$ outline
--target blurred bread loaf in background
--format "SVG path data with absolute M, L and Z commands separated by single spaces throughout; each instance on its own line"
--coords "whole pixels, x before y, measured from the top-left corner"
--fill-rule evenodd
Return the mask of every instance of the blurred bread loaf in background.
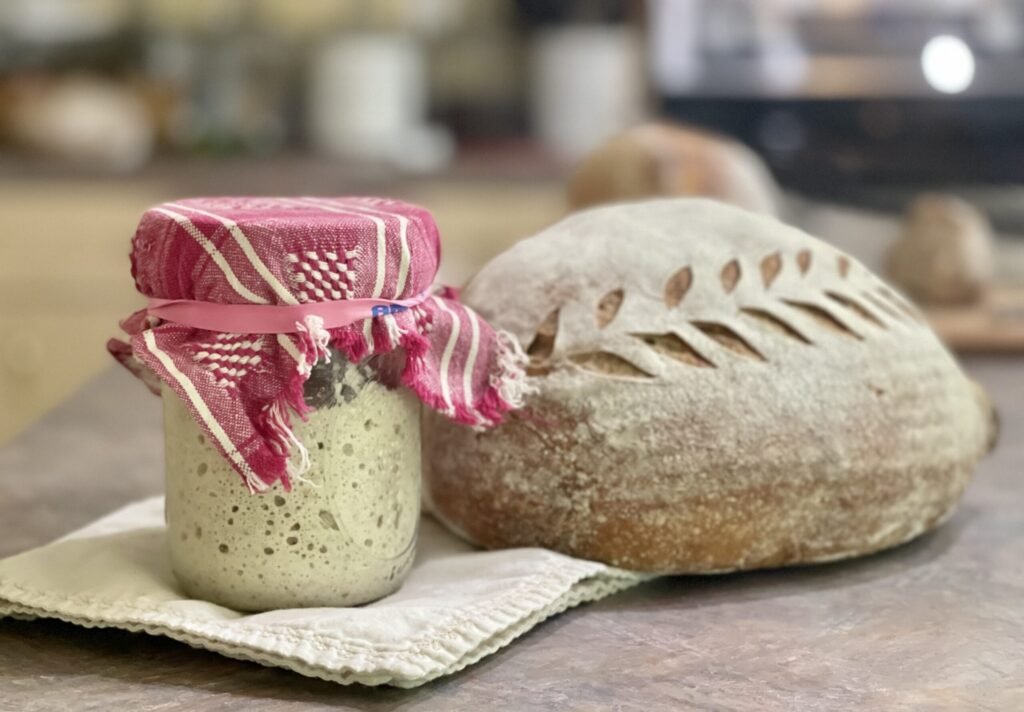
M 579 208 L 605 203 L 655 197 L 709 197 L 756 212 L 775 215 L 778 211 L 779 191 L 767 167 L 757 154 L 738 141 L 701 129 L 664 123 L 652 123 L 634 127 L 614 137 L 581 161 L 570 178 L 568 196 L 571 207 Z
M 892 280 L 916 299 L 925 304 L 968 304 L 979 300 L 992 284 L 994 268 L 994 240 L 992 227 L 985 215 L 969 203 L 952 195 L 926 194 L 914 199 L 904 217 L 902 234 L 889 252 L 887 270 Z

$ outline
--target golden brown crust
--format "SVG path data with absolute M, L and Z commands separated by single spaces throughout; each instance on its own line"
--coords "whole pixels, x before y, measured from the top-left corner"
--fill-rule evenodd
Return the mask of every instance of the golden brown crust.
M 467 302 L 492 322 L 535 344 L 532 383 L 538 388 L 524 410 L 493 431 L 475 432 L 433 416 L 427 418 L 428 498 L 440 519 L 472 541 L 487 547 L 540 546 L 637 570 L 682 573 L 711 572 L 822 561 L 869 553 L 906 541 L 948 517 L 992 435 L 991 408 L 912 308 L 852 258 L 777 222 L 704 201 L 656 201 L 579 213 L 497 258 L 476 277 L 464 293 Z M 677 288 L 682 267 L 687 267 L 686 290 Z
M 866 554 L 902 543 L 937 525 L 950 514 L 969 479 L 977 453 L 965 452 L 961 461 L 943 456 L 917 463 L 898 454 L 908 443 L 895 429 L 888 440 L 873 428 L 869 445 L 880 454 L 865 461 L 845 461 L 827 446 L 789 458 L 767 456 L 764 460 L 715 454 L 713 445 L 694 457 L 709 462 L 717 460 L 722 470 L 711 473 L 679 462 L 678 453 L 650 448 L 612 448 L 603 436 L 585 425 L 586 414 L 569 412 L 563 404 L 535 399 L 528 411 L 516 414 L 494 433 L 475 433 L 431 419 L 428 436 L 433 444 L 428 493 L 435 515 L 464 537 L 487 548 L 539 546 L 633 570 L 664 573 L 704 573 L 818 562 Z M 713 424 L 683 419 L 679 430 L 708 434 Z M 751 447 L 770 451 L 769 441 L 780 435 L 774 432 Z M 692 446 L 692 438 L 681 436 L 681 450 Z

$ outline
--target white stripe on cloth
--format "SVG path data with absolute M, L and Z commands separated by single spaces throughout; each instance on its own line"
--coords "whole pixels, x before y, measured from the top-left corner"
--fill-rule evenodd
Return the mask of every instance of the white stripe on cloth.
M 247 485 L 253 491 L 264 491 L 269 487 L 251 468 L 212 413 L 194 385 L 176 366 L 169 356 L 157 346 L 153 332 L 145 329 L 142 333 L 147 348 L 159 361 L 171 376 L 180 386 L 210 433 L 217 441 L 226 455 L 244 477 Z
M 277 340 L 279 344 L 296 362 L 298 371 L 304 375 L 308 373 L 309 369 L 307 365 L 305 357 L 295 345 L 291 338 L 284 334 L 277 334 Z
M 254 293 L 244 286 L 234 273 L 222 254 L 204 234 L 185 216 L 162 207 L 155 207 L 154 210 L 170 217 L 194 239 L 199 243 L 222 272 L 230 285 L 238 295 L 251 302 L 266 305 L 269 301 Z
M 372 331 L 373 321 L 370 317 L 364 320 L 363 331 L 364 340 L 367 346 L 367 354 L 370 354 L 374 352 L 374 345 Z
M 376 274 L 372 298 L 379 298 L 382 293 L 386 274 L 386 225 L 382 219 L 353 209 L 350 205 L 343 208 L 323 199 L 308 197 L 303 197 L 293 201 L 330 212 L 368 218 L 373 222 L 376 228 L 377 254 Z
M 468 317 L 471 328 L 471 338 L 469 351 L 466 358 L 466 362 L 463 374 L 463 390 L 466 403 L 471 407 L 473 402 L 472 385 L 472 377 L 477 357 L 479 344 L 479 325 L 477 316 L 473 310 L 467 307 L 463 307 Z
M 408 219 L 404 216 L 399 215 L 400 231 L 401 256 L 398 279 L 394 298 L 399 300 L 405 288 L 411 260 L 411 256 L 407 240 L 407 235 Z
M 347 208 L 342 208 L 321 199 L 306 197 L 296 199 L 291 199 L 284 201 L 317 208 L 329 212 L 367 218 L 373 222 L 376 228 L 377 251 L 376 276 L 372 298 L 379 298 L 383 290 L 386 273 L 386 227 L 384 221 L 374 216 Z M 372 334 L 373 319 L 365 319 L 364 324 L 364 338 L 369 353 L 374 352 L 374 346 Z
M 398 219 L 399 224 L 399 238 L 401 251 L 398 277 L 393 298 L 397 299 L 402 298 L 406 284 L 411 260 L 411 255 L 408 244 L 407 233 L 409 221 L 407 217 L 403 215 L 378 209 L 369 205 L 346 204 L 352 209 L 360 212 L 364 211 Z M 383 318 L 383 322 L 393 348 L 398 346 L 400 338 L 402 332 L 393 316 L 389 315 Z M 364 325 L 364 336 L 372 349 L 372 322 L 368 320 Z M 325 199 L 307 198 L 307 200 L 321 204 L 330 204 L 333 208 L 336 204 Z
M 408 218 L 402 215 L 385 211 L 366 205 L 351 205 L 353 209 L 360 211 L 370 211 L 380 215 L 397 218 L 399 222 L 399 235 L 401 251 L 399 271 L 393 298 L 397 299 L 401 298 L 406 285 L 411 257 L 407 238 Z M 389 315 L 384 318 L 384 322 L 392 347 L 397 347 L 401 333 L 395 318 Z M 364 335 L 368 342 L 371 338 L 371 323 L 368 319 L 364 326 Z
M 298 301 L 268 268 L 255 251 L 247 237 L 234 220 L 195 207 L 174 203 L 164 204 L 182 210 L 187 210 L 218 220 L 227 229 L 252 265 L 264 280 L 285 304 L 294 305 L 299 303 Z
M 447 306 L 442 299 L 434 296 L 433 300 L 441 310 L 450 316 L 452 320 L 451 332 L 443 352 L 440 364 L 439 374 L 443 399 L 446 405 L 448 415 L 453 414 L 454 408 L 449 385 L 449 372 L 451 359 L 461 330 L 461 323 L 458 315 Z
M 362 205 L 348 204 L 352 209 L 360 211 L 367 211 L 386 216 L 396 218 L 399 222 L 399 235 L 401 250 L 398 278 L 393 298 L 397 299 L 402 298 L 406 284 L 411 260 L 411 255 L 408 244 L 407 235 L 409 221 L 406 216 L 396 213 L 385 211 L 369 205 Z M 318 200 L 312 198 L 308 200 Z

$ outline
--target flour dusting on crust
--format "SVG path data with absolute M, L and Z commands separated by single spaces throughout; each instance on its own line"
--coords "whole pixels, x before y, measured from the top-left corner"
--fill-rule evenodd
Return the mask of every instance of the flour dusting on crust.
M 528 347 L 533 394 L 524 411 L 493 432 L 472 435 L 431 418 L 429 491 L 438 515 L 474 541 L 491 547 L 537 545 L 646 571 L 716 571 L 828 560 L 886 548 L 913 537 L 948 517 L 988 439 L 988 408 L 913 306 L 849 255 L 777 221 L 705 200 L 663 200 L 604 207 L 575 214 L 496 258 L 477 275 L 462 295 L 468 304 Z

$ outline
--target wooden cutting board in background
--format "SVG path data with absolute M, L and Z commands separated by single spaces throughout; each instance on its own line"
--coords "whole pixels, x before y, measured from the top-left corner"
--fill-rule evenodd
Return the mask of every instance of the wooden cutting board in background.
M 952 350 L 965 353 L 1024 353 L 1024 286 L 996 285 L 985 300 L 976 305 L 960 307 L 930 307 L 923 310 L 933 328 Z

